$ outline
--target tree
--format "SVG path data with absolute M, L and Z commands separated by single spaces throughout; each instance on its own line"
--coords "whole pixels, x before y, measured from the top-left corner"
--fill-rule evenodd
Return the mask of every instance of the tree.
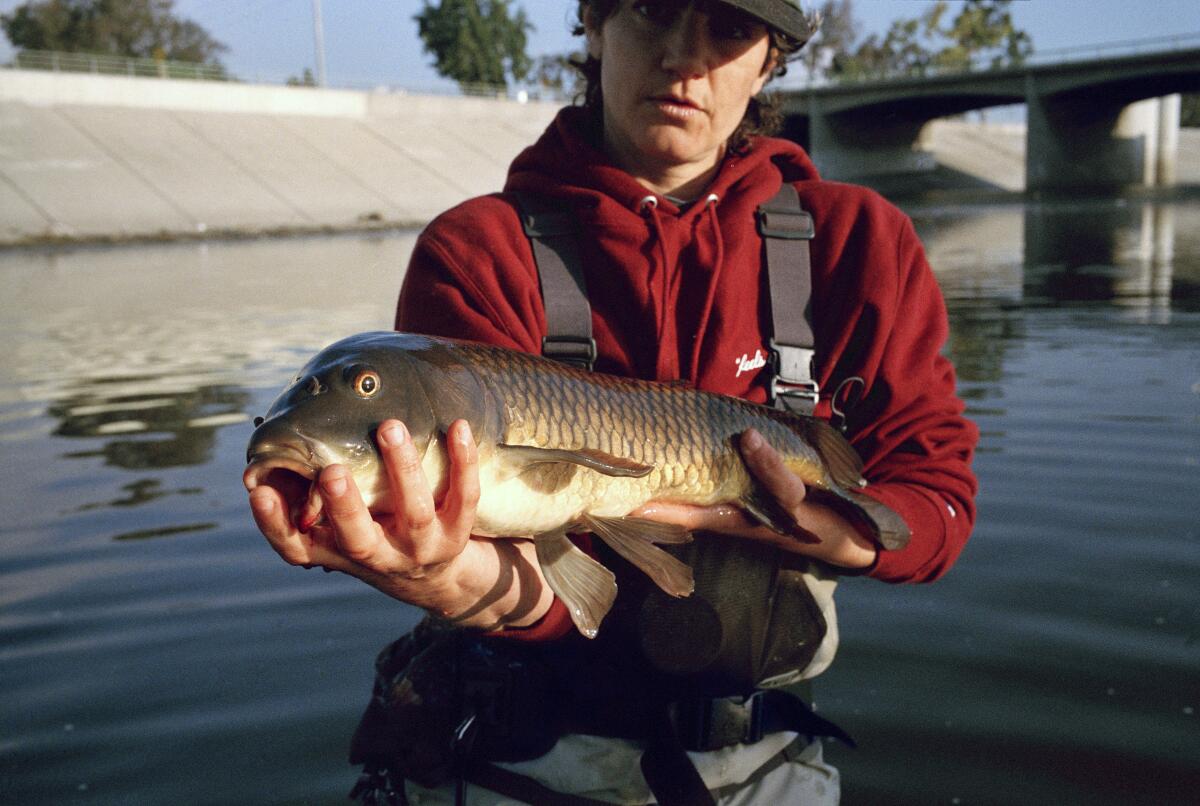
M 809 77 L 814 79 L 840 72 L 839 59 L 843 60 L 851 51 L 859 32 L 859 23 L 854 17 L 852 0 L 825 0 L 812 16 L 817 30 L 801 52 L 801 60 Z
M 425 0 L 422 11 L 414 17 L 425 51 L 435 57 L 434 66 L 438 73 L 457 82 L 466 90 L 477 84 L 505 88 L 511 80 L 520 81 L 528 75 L 533 65 L 526 53 L 527 33 L 534 29 L 520 7 L 510 16 L 509 0 L 441 0 L 437 6 Z
M 991 58 L 988 66 L 994 69 L 1008 65 L 1020 65 L 1032 50 L 1032 41 L 1025 32 L 1016 30 L 1009 9 L 1012 0 L 968 0 L 948 27 L 939 31 L 952 42 L 935 56 L 934 61 L 937 66 L 952 69 L 966 69 L 982 65 L 985 59 Z M 937 4 L 944 11 L 944 1 Z
M 895 20 L 884 36 L 871 35 L 851 51 L 852 37 L 844 43 L 844 50 L 830 59 L 830 74 L 848 77 L 877 77 L 889 75 L 922 75 L 932 70 L 963 70 L 984 65 L 994 68 L 1021 64 L 1032 51 L 1032 41 L 1028 34 L 1015 28 L 1009 8 L 1012 0 L 966 0 L 955 17 L 946 24 L 950 4 L 940 0 L 918 18 Z M 837 4 L 830 0 L 826 6 Z M 851 0 L 842 0 L 847 6 Z
M 0 23 L 13 46 L 21 50 L 44 50 L 106 54 L 129 57 L 179 60 L 221 66 L 216 54 L 227 50 L 226 46 L 213 38 L 198 23 L 177 17 L 173 11 L 174 0 L 42 0 L 22 4 L 8 14 L 0 15 Z

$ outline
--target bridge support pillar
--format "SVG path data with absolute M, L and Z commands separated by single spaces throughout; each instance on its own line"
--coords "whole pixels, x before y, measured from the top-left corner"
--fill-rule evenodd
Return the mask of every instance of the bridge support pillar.
M 852 181 L 887 175 L 919 173 L 934 168 L 933 155 L 921 149 L 921 132 L 929 121 L 908 119 L 893 115 L 880 118 L 873 118 L 843 113 L 831 116 L 822 109 L 819 99 L 813 97 L 809 104 L 809 152 L 823 178 L 839 181 Z
M 1094 93 L 1040 96 L 1031 77 L 1027 86 L 1026 188 L 1030 191 L 1089 189 L 1115 189 L 1132 186 L 1156 186 L 1172 184 L 1175 180 L 1179 121 L 1179 95 L 1127 103 L 1119 99 L 1110 101 Z

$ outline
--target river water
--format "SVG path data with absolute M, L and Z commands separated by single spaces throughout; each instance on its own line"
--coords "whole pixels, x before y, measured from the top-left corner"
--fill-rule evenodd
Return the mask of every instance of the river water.
M 402 234 L 0 252 L 0 512 L 0 803 L 341 803 L 356 775 L 344 760 L 349 737 L 369 694 L 375 652 L 414 623 L 418 614 L 350 579 L 287 567 L 251 527 L 239 478 L 250 422 L 310 353 L 341 334 L 386 326 L 414 235 Z M 839 592 L 844 641 L 839 659 L 818 684 L 819 707 L 857 737 L 859 750 L 829 749 L 844 775 L 845 802 L 856 804 L 1193 804 L 1200 775 L 1200 339 L 1200 199 L 1184 195 L 1166 201 L 1135 198 L 908 204 L 951 306 L 952 336 L 947 348 L 959 368 L 962 393 L 983 434 L 976 466 L 982 485 L 977 533 L 950 576 L 931 586 L 894 587 L 863 579 L 846 580 Z

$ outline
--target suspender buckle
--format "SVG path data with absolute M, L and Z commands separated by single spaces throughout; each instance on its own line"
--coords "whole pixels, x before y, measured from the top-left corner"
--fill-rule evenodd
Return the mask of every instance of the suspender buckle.
M 542 356 L 573 366 L 591 371 L 597 356 L 597 351 L 595 339 L 591 338 L 558 335 L 542 337 Z
M 815 226 L 811 215 L 806 211 L 799 209 L 798 201 L 795 208 L 764 205 L 757 210 L 757 228 L 760 235 L 765 238 L 777 238 L 785 240 L 812 240 L 815 235 Z
M 774 372 L 769 391 L 770 395 L 769 405 L 774 405 L 778 399 L 782 398 L 787 402 L 794 400 L 811 411 L 818 399 L 820 388 L 814 377 L 813 364 L 815 353 L 813 349 L 778 343 L 773 338 L 770 342 L 772 365 Z
M 744 698 L 732 697 L 680 701 L 675 707 L 675 715 L 681 741 L 685 749 L 697 752 L 707 752 L 739 744 L 754 744 L 765 736 L 765 699 L 760 691 Z

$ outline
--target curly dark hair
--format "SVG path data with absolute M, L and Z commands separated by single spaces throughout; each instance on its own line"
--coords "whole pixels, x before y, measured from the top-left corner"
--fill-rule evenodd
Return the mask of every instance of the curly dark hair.
M 782 129 L 783 117 L 779 110 L 777 96 L 770 92 L 751 98 L 741 122 L 727 141 L 727 148 L 732 153 L 742 153 L 748 148 L 752 137 L 774 135 Z M 582 90 L 577 94 L 576 102 L 589 111 L 597 123 L 601 118 L 603 104 L 600 75 L 601 62 L 585 52 L 582 57 L 568 59 L 569 64 L 580 73 L 583 83 Z M 797 54 L 807 41 L 794 38 L 770 27 L 768 61 L 774 59 L 775 65 L 768 80 L 783 77 L 787 71 L 787 62 Z M 578 0 L 577 22 L 572 31 L 575 36 L 585 35 L 584 15 L 591 12 L 596 25 L 600 25 L 615 13 L 621 0 Z

